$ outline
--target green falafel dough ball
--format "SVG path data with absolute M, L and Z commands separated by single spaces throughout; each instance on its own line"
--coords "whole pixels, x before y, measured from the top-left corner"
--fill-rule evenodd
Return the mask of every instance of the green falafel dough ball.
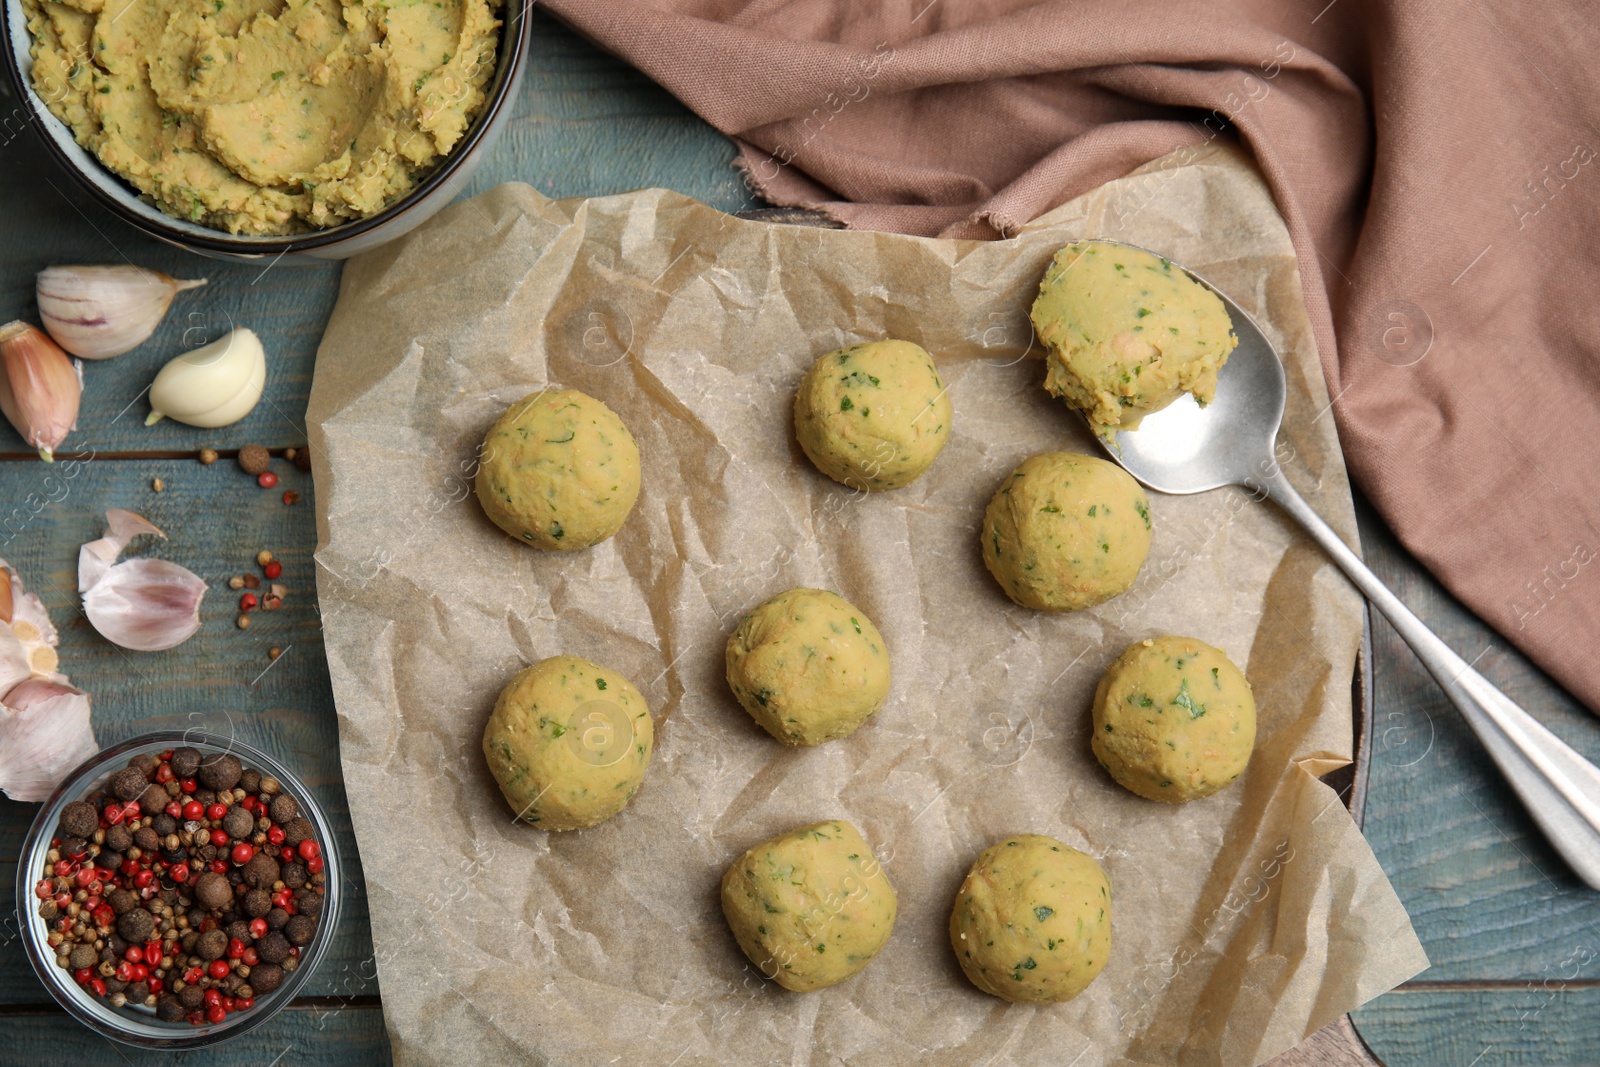
M 1079 453 L 1051 452 L 1034 455 L 1019 465 L 994 494 L 986 510 L 982 532 L 982 554 L 989 571 L 1017 604 L 1039 610 L 1070 611 L 1093 607 L 1127 590 L 1134 583 L 1149 551 L 1151 535 L 1149 503 L 1143 488 L 1117 464 Z
M 1202 406 L 1214 397 L 1218 373 L 1237 343 L 1228 311 L 1218 296 L 1165 258 L 1124 245 L 1085 241 L 1068 245 L 1055 256 L 1042 281 L 1030 315 L 1039 339 L 1048 347 L 1046 390 L 1084 413 L 1096 430 L 1135 429 L 1143 416 L 1159 410 L 1189 391 Z
M 892 490 L 909 484 L 928 470 L 950 437 L 953 412 L 948 392 L 929 354 L 915 343 L 887 340 L 845 347 L 820 357 L 802 381 L 795 402 L 795 433 L 803 450 L 821 472 L 852 488 L 870 491 Z
M 897 896 L 880 864 L 858 830 L 849 823 L 833 820 L 802 827 L 754 846 L 729 867 L 721 882 L 723 912 L 742 951 L 764 974 L 789 990 L 805 992 L 840 983 L 866 967 L 892 934 L 897 912 Z
M 542 549 L 566 551 L 585 549 L 614 535 L 630 513 L 640 490 L 640 459 L 635 441 L 619 417 L 600 401 L 575 390 L 541 390 L 508 407 L 486 435 L 475 483 L 477 496 L 487 516 L 504 531 L 523 542 Z
M 980 989 L 1010 1002 L 1059 1003 L 1079 995 L 1099 974 L 1109 959 L 1111 936 L 1110 885 L 1102 868 L 1092 857 L 1048 836 L 1027 834 L 1006 838 L 980 853 L 957 894 L 949 925 L 951 945 L 967 978 Z
M 1190 637 L 1163 636 L 1134 643 L 1108 667 L 1097 688 L 1093 706 L 1092 749 L 1100 762 L 1118 783 L 1138 795 L 1154 800 L 1177 803 L 1213 794 L 1235 780 L 1246 768 L 1255 742 L 1256 716 L 1252 688 L 1242 672 L 1220 650 Z
M 762 727 L 785 745 L 812 746 L 849 735 L 884 705 L 890 687 L 889 655 L 881 635 L 867 614 L 832 592 L 798 587 L 771 598 L 746 616 L 728 640 L 725 656 L 727 681 L 741 704 Z
M 503 689 L 483 733 L 483 750 L 491 770 L 509 804 L 522 819 L 544 829 L 560 831 L 592 827 L 622 810 L 639 788 L 653 752 L 653 724 L 646 702 L 637 689 L 621 674 L 575 656 L 556 656 L 541 661 L 517 673 Z

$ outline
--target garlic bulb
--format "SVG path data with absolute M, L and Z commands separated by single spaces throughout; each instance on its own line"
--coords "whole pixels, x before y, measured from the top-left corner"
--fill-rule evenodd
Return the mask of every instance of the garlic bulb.
M 195 633 L 200 626 L 199 607 L 207 589 L 205 582 L 187 569 L 166 560 L 142 558 L 118 563 L 114 562 L 131 539 L 144 534 L 166 537 L 159 529 L 137 514 L 114 508 L 106 513 L 109 526 L 104 537 L 81 546 L 79 560 L 79 591 L 83 597 L 83 611 L 97 631 L 118 646 L 136 651 L 158 651 L 177 646 Z
M 0 615 L 0 705 L 0 789 L 19 801 L 43 801 L 67 774 L 97 750 L 89 723 L 90 699 L 58 672 L 57 632 L 38 596 L 24 591 L 20 577 L 4 560 L 0 560 Z
M 146 425 L 152 425 L 165 416 L 193 426 L 212 428 L 237 422 L 250 412 L 259 400 L 265 384 L 266 371 L 264 350 L 258 336 L 247 328 L 236 328 L 222 338 L 170 361 L 158 373 L 150 389 L 151 414 L 146 418 Z
M 90 699 L 82 691 L 65 684 L 36 678 L 22 682 L 0 698 L 0 788 L 13 800 L 29 802 L 44 801 L 69 773 L 99 750 L 90 723 Z
M 53 452 L 76 425 L 82 390 L 80 370 L 49 337 L 32 325 L 19 321 L 13 321 L 0 327 L 0 409 L 28 444 L 38 449 L 41 458 L 48 462 L 53 461 Z
M 36 295 L 44 328 L 66 351 L 86 359 L 105 359 L 127 352 L 147 339 L 162 321 L 176 293 L 206 285 L 206 279 L 177 280 L 161 272 L 130 265 L 113 266 L 63 266 L 46 268 L 36 276 Z

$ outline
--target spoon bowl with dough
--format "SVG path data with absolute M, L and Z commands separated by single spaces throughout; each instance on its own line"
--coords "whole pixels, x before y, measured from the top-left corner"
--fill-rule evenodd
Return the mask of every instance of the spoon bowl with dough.
M 1471 727 L 1552 844 L 1585 883 L 1600 890 L 1600 771 L 1472 668 L 1402 603 L 1291 486 L 1276 459 L 1276 439 L 1285 408 L 1286 379 L 1278 353 L 1250 317 L 1216 287 L 1184 267 L 1186 274 L 1219 296 L 1231 317 L 1238 344 L 1220 373 L 1214 401 L 1202 408 L 1189 393 L 1163 409 L 1144 416 L 1137 429 L 1095 436 L 1115 460 L 1147 487 L 1168 494 L 1192 494 L 1231 485 L 1243 486 L 1273 501 L 1306 529 L 1409 645 Z

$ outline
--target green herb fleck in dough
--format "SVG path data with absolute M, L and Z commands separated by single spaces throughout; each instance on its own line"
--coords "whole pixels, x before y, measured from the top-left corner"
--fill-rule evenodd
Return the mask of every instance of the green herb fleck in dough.
M 854 405 L 850 397 L 846 396 L 841 399 L 840 407 L 841 412 L 847 412 L 854 409 Z
M 596 682 L 597 689 L 603 691 L 607 689 L 607 683 L 605 679 L 597 677 Z
M 1041 905 L 1034 908 L 1034 913 L 1038 921 L 1042 923 L 1054 914 L 1054 909 L 1047 906 Z

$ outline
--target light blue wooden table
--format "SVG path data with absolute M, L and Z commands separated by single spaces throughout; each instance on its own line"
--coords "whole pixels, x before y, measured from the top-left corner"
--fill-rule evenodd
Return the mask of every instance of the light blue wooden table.
M 44 597 L 62 633 L 63 667 L 94 697 L 96 733 L 107 745 L 145 730 L 200 725 L 237 735 L 301 769 L 340 824 L 346 854 L 356 856 L 337 759 L 337 730 L 312 583 L 314 491 L 309 476 L 278 460 L 279 488 L 262 491 L 231 460 L 247 442 L 280 450 L 301 444 L 314 351 L 337 290 L 337 267 L 260 269 L 199 260 L 144 238 L 97 210 L 26 136 L 0 147 L 0 318 L 33 317 L 32 274 L 47 264 L 132 261 L 183 276 L 209 275 L 210 286 L 181 300 L 154 339 L 125 357 L 89 367 L 80 428 L 65 449 L 83 462 L 48 468 L 7 428 L 0 428 L 0 551 Z M 1376 629 L 1375 727 L 1366 830 L 1435 963 L 1433 969 L 1355 1014 L 1362 1037 L 1390 1065 L 1600 1064 L 1600 899 L 1565 873 L 1428 677 L 1381 622 Z M 652 185 L 668 186 L 728 211 L 756 206 L 731 166 L 731 146 L 654 84 L 537 14 L 531 68 L 511 127 L 463 195 L 473 195 L 505 180 L 522 180 L 553 196 L 604 194 Z M 77 609 L 75 570 L 78 545 L 99 535 L 107 506 L 138 510 L 170 534 L 158 551 L 210 580 L 202 631 L 174 653 L 121 653 L 94 633 Z M 348 871 L 354 888 L 331 955 L 310 983 L 309 995 L 245 1040 L 180 1058 L 190 1064 L 351 1064 L 388 1062 L 360 868 L 355 860 Z M 141 392 L 188 331 L 223 332 L 233 322 L 260 332 L 271 356 L 266 400 L 244 421 L 216 432 L 165 423 L 146 429 Z M 1366 512 L 1361 525 L 1370 563 L 1418 610 L 1489 676 L 1592 758 L 1600 758 L 1600 726 L 1439 590 Z M 113 1047 L 56 1010 L 33 975 L 7 922 L 0 930 L 0 1064 L 157 1063 L 179 1058 Z M 228 576 L 246 571 L 264 546 L 282 559 L 291 594 L 283 609 L 238 632 Z M 15 856 L 35 807 L 0 800 L 0 908 L 11 914 Z M 225 460 L 207 468 L 195 460 L 202 446 L 223 450 Z M 283 506 L 283 489 L 300 491 L 299 505 Z M 274 665 L 266 655 L 272 645 L 286 650 Z

